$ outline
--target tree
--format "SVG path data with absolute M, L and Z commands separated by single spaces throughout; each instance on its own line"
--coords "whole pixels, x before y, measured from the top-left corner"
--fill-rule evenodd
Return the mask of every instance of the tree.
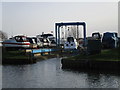
M 74 38 L 78 38 L 76 37 L 77 33 L 77 28 L 74 26 L 72 26 L 71 29 L 71 33 L 72 33 Z
M 2 41 L 7 39 L 8 38 L 7 33 L 4 32 L 0 30 L 0 40 Z

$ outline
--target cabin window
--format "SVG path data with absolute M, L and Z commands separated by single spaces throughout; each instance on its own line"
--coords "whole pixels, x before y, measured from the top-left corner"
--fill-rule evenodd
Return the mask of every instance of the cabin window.
M 33 43 L 36 43 L 34 38 L 33 40 L 32 38 Z
M 68 37 L 67 40 L 69 42 L 74 42 L 74 38 L 72 37 Z
M 27 38 L 25 37 L 21 37 L 25 43 L 27 40 Z
M 26 42 L 27 41 L 26 37 L 16 36 L 15 39 L 17 42 Z
M 19 42 L 23 42 L 23 41 L 22 37 L 15 37 L 16 41 Z

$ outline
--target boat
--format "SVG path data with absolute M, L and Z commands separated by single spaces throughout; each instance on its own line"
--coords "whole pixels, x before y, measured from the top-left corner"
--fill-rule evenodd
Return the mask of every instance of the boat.
M 30 48 L 38 48 L 43 47 L 43 43 L 36 37 L 27 37 L 27 39 L 30 43 Z
M 103 32 L 102 44 L 103 48 L 115 48 L 119 47 L 119 40 L 118 33 L 114 32 L 105 32 L 104 34 Z
M 43 35 L 39 35 L 35 36 L 40 39 L 39 40 L 43 43 L 43 47 L 55 47 L 56 46 L 55 37 L 54 38 L 53 34 L 41 34 Z
M 64 44 L 64 49 L 77 49 L 78 48 L 78 44 L 75 38 L 73 37 L 67 37 L 67 40 Z
M 19 35 L 15 36 L 11 38 L 10 38 L 7 40 L 3 41 L 3 47 L 8 48 L 29 48 L 30 46 L 30 42 L 28 41 L 26 36 L 22 35 Z

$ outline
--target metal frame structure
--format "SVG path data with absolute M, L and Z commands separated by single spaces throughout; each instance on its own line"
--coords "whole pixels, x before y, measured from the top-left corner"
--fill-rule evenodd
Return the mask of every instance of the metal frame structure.
M 62 26 L 75 25 L 77 26 L 77 29 L 79 25 L 82 25 L 83 27 L 84 41 L 84 46 L 86 46 L 86 23 L 84 22 L 69 22 L 67 23 L 55 23 L 55 31 L 56 41 L 56 45 L 59 46 L 60 46 L 60 27 Z

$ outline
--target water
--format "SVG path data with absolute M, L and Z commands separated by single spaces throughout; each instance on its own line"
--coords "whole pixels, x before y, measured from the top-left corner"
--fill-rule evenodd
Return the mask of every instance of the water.
M 3 65 L 2 68 L 2 87 L 5 88 L 117 88 L 119 87 L 120 77 L 119 75 L 111 74 L 98 73 L 84 72 L 71 70 L 67 70 L 61 69 L 61 65 L 60 58 L 52 58 L 54 59 L 43 60 L 38 62 L 34 64 L 22 65 Z

